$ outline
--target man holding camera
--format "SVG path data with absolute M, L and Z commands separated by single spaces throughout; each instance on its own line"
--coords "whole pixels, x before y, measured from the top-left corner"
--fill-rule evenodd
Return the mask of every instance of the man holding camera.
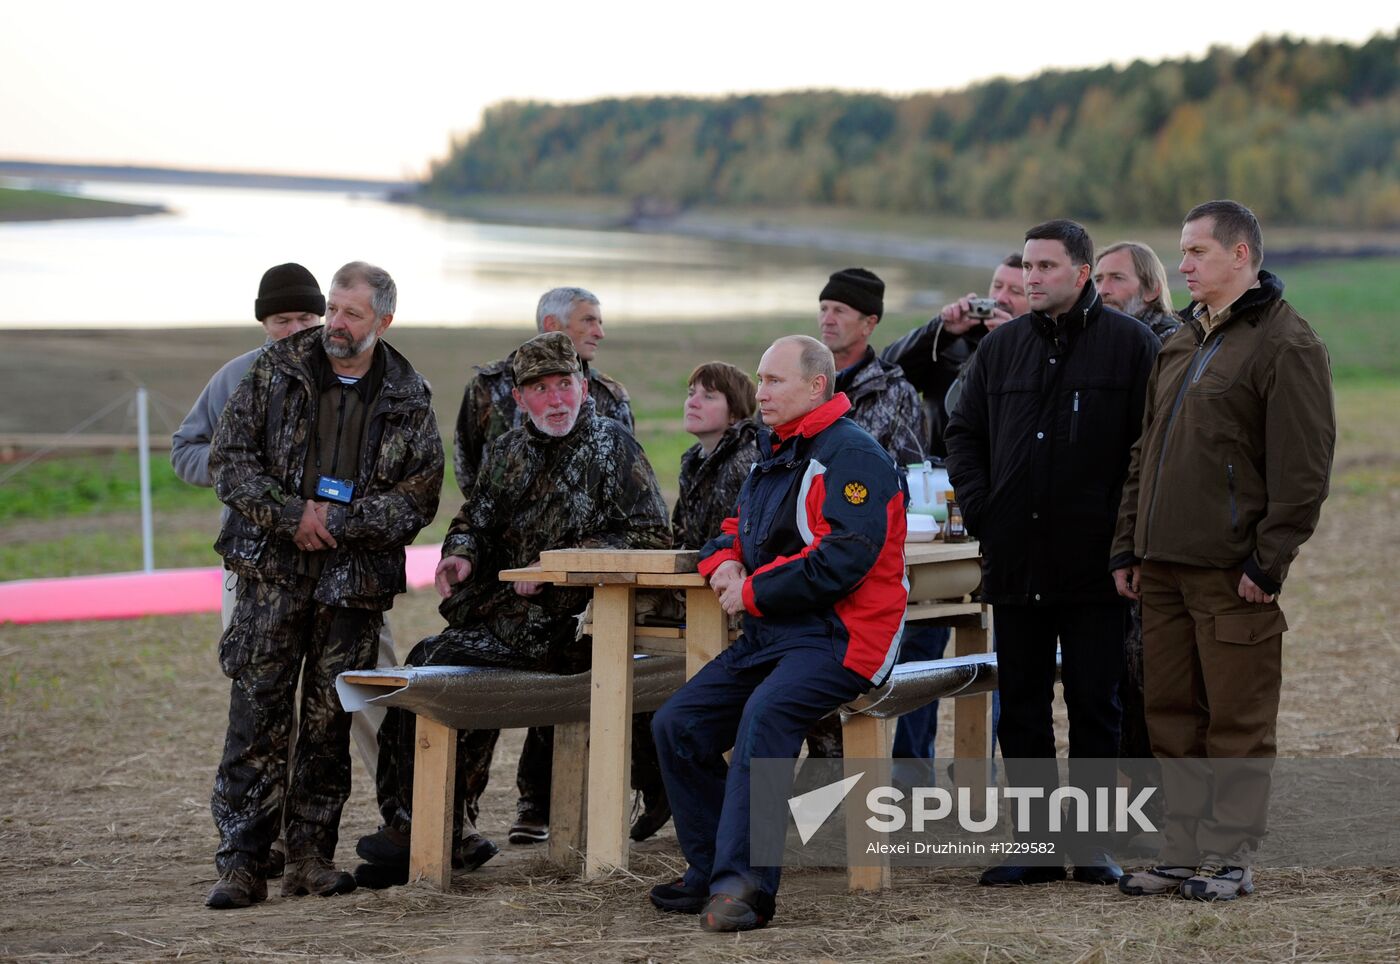
M 949 395 L 978 346 L 987 333 L 1029 310 L 1022 275 L 1022 255 L 1013 252 L 994 271 L 986 298 L 978 298 L 973 292 L 946 306 L 927 323 L 897 340 L 881 352 L 882 361 L 900 366 L 906 379 L 921 393 L 928 427 L 925 448 L 930 455 L 940 458 L 946 457 L 944 433 L 955 397 Z
M 338 673 L 374 666 L 383 612 L 405 588 L 405 547 L 436 514 L 445 458 L 427 384 L 404 357 L 379 339 L 393 319 L 397 287 L 387 272 L 361 261 L 343 266 L 332 279 L 325 326 L 296 334 L 267 347 L 231 395 L 211 442 L 210 467 L 217 495 L 231 509 L 215 547 L 239 578 L 234 615 L 218 647 L 221 669 L 232 681 L 227 738 L 210 807 L 221 837 L 216 862 L 221 876 L 205 902 L 215 909 L 244 907 L 266 899 L 273 841 L 284 827 L 287 852 L 282 895 L 338 895 L 355 889 L 355 879 L 332 866 L 341 816 L 350 789 L 349 716 L 340 705 L 334 685 Z M 298 677 L 302 686 L 295 764 L 288 774 L 288 751 Z

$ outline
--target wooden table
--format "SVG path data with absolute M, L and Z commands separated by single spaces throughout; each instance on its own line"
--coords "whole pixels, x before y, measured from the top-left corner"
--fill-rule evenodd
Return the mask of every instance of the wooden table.
M 679 652 L 683 647 L 687 661 L 687 679 L 728 644 L 727 621 L 717 599 L 697 570 L 697 551 L 652 550 L 565 550 L 542 552 L 540 566 L 500 572 L 503 581 L 541 581 L 560 585 L 593 587 L 592 640 L 592 693 L 587 738 L 585 878 L 591 878 L 628 865 L 629 779 L 633 706 L 631 662 L 634 652 Z M 686 625 L 683 631 L 634 626 L 634 596 L 637 588 L 680 589 L 686 593 Z M 560 815 L 551 804 L 551 856 L 560 856 L 580 842 L 579 816 L 569 808 Z M 574 761 L 582 762 L 579 732 L 563 733 L 556 727 L 555 755 L 572 753 Z
M 556 727 L 556 781 L 563 767 L 583 765 L 582 741 L 587 742 L 587 770 L 567 783 L 586 787 L 586 801 L 586 847 L 582 847 L 584 814 L 556 795 L 551 808 L 551 856 L 556 858 L 576 848 L 584 851 L 584 876 L 590 878 L 628 865 L 628 829 L 632 710 L 632 657 L 635 652 L 685 652 L 688 678 L 729 644 L 726 618 L 714 594 L 695 570 L 698 554 L 692 551 L 650 550 L 567 550 L 544 551 L 539 566 L 500 572 L 502 581 L 534 581 L 593 588 L 592 695 L 587 734 L 579 727 Z M 922 585 L 937 589 L 942 574 L 958 568 L 964 577 L 978 558 L 978 544 L 907 543 L 905 558 L 912 591 L 907 619 L 932 620 L 955 627 L 955 655 L 987 652 L 988 611 L 981 603 L 937 601 L 921 590 Z M 985 760 L 989 752 L 988 699 L 985 694 L 958 700 L 955 705 L 955 757 Z M 681 589 L 686 593 L 686 622 L 683 630 L 634 626 L 635 591 L 640 588 Z M 888 758 L 894 721 L 856 716 L 844 727 L 845 753 L 851 758 Z

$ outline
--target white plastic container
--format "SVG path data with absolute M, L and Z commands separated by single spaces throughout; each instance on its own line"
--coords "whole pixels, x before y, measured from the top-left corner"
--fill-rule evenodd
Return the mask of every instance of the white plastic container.
M 906 516 L 907 529 L 906 542 L 930 542 L 935 541 L 940 529 L 938 522 L 932 515 L 910 511 Z

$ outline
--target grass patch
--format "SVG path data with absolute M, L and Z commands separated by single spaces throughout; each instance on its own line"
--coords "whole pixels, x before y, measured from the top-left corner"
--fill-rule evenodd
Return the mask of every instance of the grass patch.
M 1395 304 L 1400 303 L 1400 259 L 1328 260 L 1286 267 L 1279 272 L 1285 283 L 1285 297 L 1309 321 L 1327 345 L 1332 361 L 1334 377 L 1338 382 L 1400 377 L 1400 330 L 1394 323 Z
M 163 212 L 163 206 L 124 203 L 93 198 L 68 195 L 46 191 L 9 188 L 0 188 L 0 221 L 20 221 L 96 217 L 128 216 Z
M 139 458 L 134 452 L 113 452 L 104 454 L 61 457 L 38 462 L 23 469 L 0 486 L 0 524 L 23 520 L 42 520 L 98 512 L 119 512 L 140 509 Z M 194 508 L 218 509 L 219 503 L 212 490 L 189 485 L 177 477 L 166 454 L 161 453 L 150 457 L 152 503 L 167 511 Z

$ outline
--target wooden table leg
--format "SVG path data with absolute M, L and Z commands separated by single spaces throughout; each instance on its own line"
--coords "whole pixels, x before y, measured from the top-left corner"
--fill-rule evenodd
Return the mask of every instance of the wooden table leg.
M 971 788 L 975 813 L 983 811 L 984 794 L 980 792 L 986 788 L 991 750 L 990 714 L 991 696 L 987 693 L 960 697 L 954 701 L 954 781 L 956 786 Z M 954 656 L 962 656 L 985 653 L 989 651 L 988 615 L 985 609 L 981 626 L 959 626 L 954 629 Z
M 425 879 L 441 890 L 448 890 L 451 882 L 452 814 L 454 802 L 457 730 L 422 716 L 416 716 L 416 741 L 413 787 L 413 820 L 410 843 L 409 880 Z
M 613 868 L 626 869 L 628 862 L 629 779 L 633 696 L 632 658 L 634 629 L 633 589 L 631 585 L 598 585 L 594 590 L 592 681 L 590 700 L 590 735 L 587 804 L 587 842 L 584 878 L 595 878 Z
M 728 646 L 728 621 L 713 591 L 708 586 L 686 589 L 686 678 L 690 679 L 707 663 Z
M 579 860 L 584 850 L 589 730 L 587 722 L 555 724 L 550 817 L 549 860 L 570 871 L 577 871 Z
M 882 856 L 877 864 L 871 865 L 863 857 L 870 843 L 885 842 L 886 838 L 872 830 L 866 823 L 867 811 L 862 802 L 865 794 L 871 787 L 889 784 L 889 765 L 895 720 L 856 715 L 845 719 L 842 729 L 846 776 L 852 776 L 873 761 L 882 761 L 873 772 L 867 772 L 865 777 L 846 798 L 845 806 L 848 885 L 850 892 L 887 890 L 891 884 L 891 873 L 888 855 Z

